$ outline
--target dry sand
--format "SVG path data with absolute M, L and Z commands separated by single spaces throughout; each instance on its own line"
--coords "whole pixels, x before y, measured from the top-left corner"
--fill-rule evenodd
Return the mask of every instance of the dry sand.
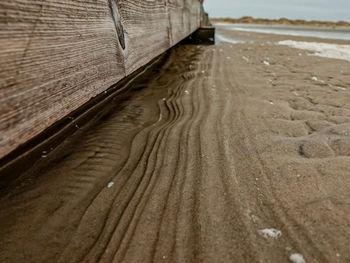
M 346 61 L 310 56 L 310 52 L 273 44 L 283 40 L 318 41 L 345 44 L 346 42 L 229 31 L 218 27 L 218 33 L 227 38 L 246 42 L 239 44 L 222 43 L 216 46 L 179 46 L 171 50 L 168 61 L 112 112 L 85 129 L 81 129 L 48 156 L 40 160 L 7 191 L 3 193 L 0 203 L 0 262 L 279 262 L 350 262 L 350 63 Z

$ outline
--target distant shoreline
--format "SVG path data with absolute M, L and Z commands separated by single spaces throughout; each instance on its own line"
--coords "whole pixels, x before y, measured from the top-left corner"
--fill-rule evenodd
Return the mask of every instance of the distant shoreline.
M 210 18 L 211 22 L 237 23 L 242 24 L 258 24 L 281 25 L 290 25 L 311 26 L 315 26 L 338 27 L 350 27 L 350 23 L 349 22 L 341 21 L 336 22 L 324 21 L 313 20 L 309 21 L 305 20 L 293 20 L 285 18 L 275 19 L 254 18 L 249 16 L 243 16 L 245 17 L 237 18 Z

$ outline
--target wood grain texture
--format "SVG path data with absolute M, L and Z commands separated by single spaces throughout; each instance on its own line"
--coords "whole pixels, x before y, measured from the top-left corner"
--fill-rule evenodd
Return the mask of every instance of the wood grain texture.
M 69 0 L 14 0 L 0 2 L 0 159 L 22 144 L 39 134 L 51 125 L 82 105 L 101 92 L 147 63 L 152 59 L 180 41 L 199 27 L 201 11 L 200 1 L 196 0 L 110 0 Z M 118 38 L 115 20 L 110 8 L 111 2 L 116 7 L 125 41 L 125 49 L 123 49 Z
M 187 36 L 191 33 L 195 31 L 200 25 L 200 17 L 202 8 L 197 7 L 197 1 L 185 0 L 169 0 L 168 3 L 170 31 L 170 35 L 171 43 L 175 44 L 184 38 L 183 35 Z
M 139 1 L 129 0 L 120 1 L 119 7 L 121 11 L 121 18 L 122 16 L 125 32 L 126 42 L 125 59 L 126 73 L 129 74 L 136 70 L 141 65 L 146 63 L 163 52 L 170 47 L 168 35 L 168 16 L 164 0 Z

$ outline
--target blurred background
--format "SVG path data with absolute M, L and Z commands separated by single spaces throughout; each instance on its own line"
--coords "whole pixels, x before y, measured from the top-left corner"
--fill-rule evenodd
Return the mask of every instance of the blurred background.
M 251 16 L 257 18 L 262 18 L 277 19 L 283 17 L 290 19 L 319 20 L 326 21 L 345 21 L 350 22 L 350 0 L 242 0 L 205 0 L 204 3 L 205 8 L 212 18 L 219 18 L 226 17 L 239 18 L 243 16 Z

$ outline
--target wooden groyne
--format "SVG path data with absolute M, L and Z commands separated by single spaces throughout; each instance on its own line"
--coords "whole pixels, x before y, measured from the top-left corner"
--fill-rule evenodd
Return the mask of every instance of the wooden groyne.
M 60 0 L 44 1 L 14 0 L 0 2 L 0 95 L 0 159 L 41 133 L 52 125 L 83 105 L 94 97 L 131 74 L 174 45 L 198 29 L 206 20 L 200 0 L 154 0 L 150 1 L 134 0 L 73 0 Z

